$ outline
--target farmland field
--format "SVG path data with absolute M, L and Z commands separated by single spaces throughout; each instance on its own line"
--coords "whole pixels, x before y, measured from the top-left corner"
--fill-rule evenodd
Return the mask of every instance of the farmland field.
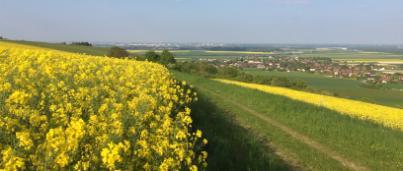
M 376 52 L 348 51 L 302 51 L 302 53 L 294 54 L 293 55 L 293 56 L 306 57 L 327 57 L 335 59 L 361 59 L 403 59 L 403 54 L 399 54 L 382 52 Z
M 337 1 L 323 0 L 237 0 L 233 1 L 195 0 L 85 0 L 42 0 L 0 0 L 0 171 L 300 171 L 403 171 L 403 21 L 403 0 L 378 1 L 374 0 Z
M 403 64 L 403 55 L 399 54 L 380 52 L 366 52 L 344 51 L 317 51 L 301 50 L 301 53 L 297 53 L 295 54 L 291 51 L 277 52 L 271 52 L 249 51 L 219 51 L 197 50 L 171 50 L 172 53 L 181 61 L 205 59 L 235 59 L 240 57 L 251 56 L 278 56 L 311 57 L 328 57 L 338 62 L 359 63 L 370 63 L 393 64 Z M 149 50 L 129 50 L 130 53 L 134 55 L 142 55 Z M 155 50 L 159 53 L 163 51 L 160 50 Z
M 250 51 L 205 51 L 206 53 L 215 54 L 249 54 L 260 55 L 258 54 L 262 55 L 275 54 L 272 52 L 266 52 Z
M 369 103 L 330 96 L 290 89 L 288 88 L 249 83 L 237 81 L 222 79 L 213 79 L 222 83 L 231 84 L 252 89 L 255 89 L 267 93 L 284 96 L 288 98 L 306 103 L 315 105 L 330 109 L 356 118 L 372 121 L 390 128 L 402 130 L 403 132 L 403 109 L 396 108 L 390 107 Z
M 207 170 L 399 170 L 403 169 L 403 136 L 401 132 L 370 121 L 358 119 L 331 109 L 295 100 L 291 98 L 262 92 L 251 89 L 219 82 L 202 77 L 174 71 L 173 74 L 177 80 L 185 80 L 193 85 L 198 95 L 198 101 L 191 104 L 185 103 L 187 107 L 191 108 L 192 126 L 188 131 L 192 132 L 200 129 L 203 137 L 207 138 L 206 154 L 195 151 L 202 159 L 207 154 Z M 314 74 L 302 73 L 271 72 L 255 70 L 245 70 L 249 73 L 268 76 L 272 75 L 283 76 L 292 79 L 301 79 L 307 82 L 311 87 L 336 93 L 343 97 L 395 107 L 401 107 L 400 101 L 403 96 L 396 96 L 403 92 L 389 90 L 369 89 L 359 86 L 359 82 L 354 80 L 336 79 Z M 122 72 L 134 63 L 141 65 L 148 65 L 148 69 L 154 68 L 162 71 L 159 75 L 168 74 L 167 70 L 161 69 L 155 64 L 125 60 L 94 58 L 87 56 L 89 61 L 95 60 L 100 69 L 110 65 L 114 66 L 111 72 L 116 74 Z M 140 72 L 133 73 L 126 81 L 120 82 L 111 77 L 108 83 L 105 77 L 89 77 L 84 85 L 90 87 L 97 81 L 111 88 L 117 86 L 124 88 L 129 85 L 119 84 L 136 78 L 153 82 L 150 78 L 162 78 L 148 75 L 143 77 L 139 75 L 148 71 Z M 55 56 L 63 62 L 65 53 L 71 56 L 69 65 L 71 69 L 81 66 L 74 66 L 75 55 L 81 61 L 83 56 L 59 51 L 55 51 L 42 57 Z M 126 163 L 127 157 L 122 157 L 112 161 L 112 157 L 108 166 L 108 160 L 90 164 L 98 165 L 102 168 L 116 167 L 110 163 L 117 163 L 116 168 L 124 168 L 128 166 L 120 163 Z M 115 149 L 125 154 L 124 149 L 125 143 L 119 143 L 119 136 L 114 136 L 113 140 L 107 139 L 105 143 L 110 141 L 114 144 L 103 146 L 111 152 Z M 71 83 L 68 69 L 66 74 L 57 75 L 49 81 L 58 81 L 63 77 L 66 83 Z M 67 122 L 64 129 L 67 135 L 71 126 L 77 122 L 73 119 Z M 20 45 L 12 45 L 18 49 L 22 47 L 36 51 L 36 47 Z M 124 104 L 124 94 L 113 94 L 119 97 L 120 101 L 115 102 Z M 167 82 L 171 85 L 174 84 L 186 89 L 186 85 L 182 86 L 183 82 Z M 26 134 L 19 133 L 15 139 L 18 143 Z M 14 158 L 17 164 L 20 159 L 27 159 L 12 151 L 16 155 L 21 158 Z M 202 144 L 199 135 L 191 134 L 198 142 Z M 81 117 L 86 128 L 92 128 L 86 122 L 85 117 Z M 66 89 L 72 89 L 77 85 L 65 84 Z M 7 80 L 18 80 L 16 76 L 9 75 Z M 21 84 L 20 87 L 24 90 L 32 84 Z M 169 97 L 149 95 L 153 98 L 165 99 Z M 58 99 L 56 94 L 48 100 L 53 101 Z M 125 112 L 121 111 L 119 117 L 127 116 Z M 202 168 L 203 162 L 193 164 Z M 21 142 L 13 145 L 24 147 Z M 160 85 L 168 83 L 162 79 Z M 69 158 L 67 162 L 71 164 L 73 159 Z M 159 101 L 163 107 L 167 103 Z M 98 145 L 97 149 L 102 149 L 103 145 Z M 115 110 L 116 105 L 109 106 Z M 147 143 L 153 144 L 150 138 Z M 25 124 L 17 128 L 25 128 Z M 39 81 L 37 87 L 43 84 Z M 45 92 L 55 90 L 50 88 Z M 394 86 L 396 90 L 401 86 Z M 104 61 L 108 63 L 100 65 Z M 156 88 L 158 84 L 152 84 Z M 60 91 L 65 90 L 62 86 Z M 55 69 L 60 66 L 56 64 Z M 93 89 L 97 92 L 102 91 Z M 104 154 L 106 158 L 106 149 Z
M 245 72 L 256 75 L 269 76 L 279 76 L 288 78 L 292 80 L 302 80 L 306 82 L 308 86 L 312 88 L 317 90 L 321 90 L 332 93 L 335 93 L 339 96 L 363 101 L 373 103 L 387 105 L 389 106 L 403 108 L 403 89 L 403 85 L 389 85 L 391 89 L 380 89 L 368 88 L 360 86 L 361 82 L 356 80 L 333 78 L 318 74 L 305 73 L 299 72 L 277 72 L 265 71 L 253 69 L 249 69 Z
M 265 93 L 255 90 L 232 85 L 225 84 L 197 76 L 175 72 L 176 78 L 189 81 L 195 86 L 199 93 L 209 98 L 217 107 L 234 115 L 239 124 L 257 132 L 265 138 L 267 143 L 272 144 L 275 149 L 289 157 L 285 157 L 287 161 L 291 161 L 301 167 L 310 170 L 401 170 L 403 166 L 403 157 L 402 153 L 403 149 L 403 134 L 397 130 L 393 130 L 371 122 L 355 119 L 337 112 L 325 108 L 296 101 L 280 95 L 274 95 Z M 205 113 L 207 118 L 209 113 Z
M 333 61 L 340 62 L 355 63 L 359 64 L 360 63 L 371 63 L 388 64 L 403 64 L 403 58 L 346 58 L 348 59 L 341 58 L 337 58 Z
M 126 170 L 175 170 L 184 169 L 195 170 L 206 167 L 207 153 L 198 149 L 208 142 L 202 138 L 202 131 L 191 129 L 190 103 L 195 99 L 195 95 L 186 83 L 175 81 L 167 69 L 161 65 L 155 63 L 126 60 L 95 56 L 91 56 L 10 43 L 0 42 L 0 132 L 1 152 L 0 168 L 7 170 L 85 170 L 100 169 L 113 170 L 117 169 Z

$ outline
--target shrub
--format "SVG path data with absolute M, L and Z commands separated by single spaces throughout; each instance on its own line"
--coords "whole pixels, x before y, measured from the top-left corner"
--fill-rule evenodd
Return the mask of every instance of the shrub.
M 125 49 L 118 47 L 114 46 L 116 47 L 112 47 L 110 48 L 108 53 L 107 56 L 111 57 L 115 57 L 119 58 L 128 57 L 129 55 L 129 54 Z
M 147 51 L 144 56 L 144 59 L 148 61 L 155 62 L 161 61 L 160 60 L 160 55 L 158 54 L 154 51 Z
M 238 69 L 237 69 L 233 67 L 222 67 L 221 69 L 220 67 L 219 74 L 225 77 L 229 77 L 232 78 L 236 77 L 239 73 Z
M 163 50 L 162 54 L 161 52 L 160 62 L 163 64 L 168 65 L 166 64 L 171 64 L 176 62 L 175 58 L 173 54 L 167 50 Z

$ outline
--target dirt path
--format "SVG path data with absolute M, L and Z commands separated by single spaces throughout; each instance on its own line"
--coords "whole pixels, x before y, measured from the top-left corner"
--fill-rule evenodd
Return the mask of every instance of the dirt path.
M 299 141 L 318 151 L 327 155 L 331 158 L 337 161 L 347 168 L 352 169 L 350 170 L 365 171 L 370 170 L 370 169 L 366 167 L 352 161 L 344 157 L 331 149 L 320 143 L 294 130 L 283 124 L 276 121 L 269 117 L 250 108 L 231 99 L 223 97 L 223 96 L 211 90 L 204 88 L 197 87 L 201 90 L 205 91 L 215 96 L 216 97 L 231 103 L 239 107 L 243 110 L 260 119 L 270 124 Z M 288 156 L 283 156 L 286 154 L 279 152 L 280 157 L 285 157 L 286 160 Z M 294 162 L 296 161 L 291 161 Z

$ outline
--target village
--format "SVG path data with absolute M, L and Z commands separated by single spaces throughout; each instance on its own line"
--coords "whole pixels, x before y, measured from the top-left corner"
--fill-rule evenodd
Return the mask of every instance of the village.
M 317 73 L 337 78 L 342 78 L 360 80 L 365 83 L 383 84 L 392 83 L 403 83 L 403 65 L 395 64 L 360 63 L 349 63 L 345 61 L 339 61 L 324 57 L 318 57 L 274 56 L 246 56 L 233 59 L 208 59 L 207 62 L 223 67 L 226 66 L 230 66 L 242 69 L 247 68 L 254 68 L 264 70 L 286 72 L 300 72 Z

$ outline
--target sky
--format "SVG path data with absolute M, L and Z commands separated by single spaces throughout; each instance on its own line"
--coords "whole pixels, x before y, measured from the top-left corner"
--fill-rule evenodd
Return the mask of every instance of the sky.
M 0 35 L 12 39 L 17 39 L 58 42 L 63 41 L 119 42 L 217 42 L 228 43 L 342 43 L 357 44 L 403 44 L 403 0 L 0 0 Z

